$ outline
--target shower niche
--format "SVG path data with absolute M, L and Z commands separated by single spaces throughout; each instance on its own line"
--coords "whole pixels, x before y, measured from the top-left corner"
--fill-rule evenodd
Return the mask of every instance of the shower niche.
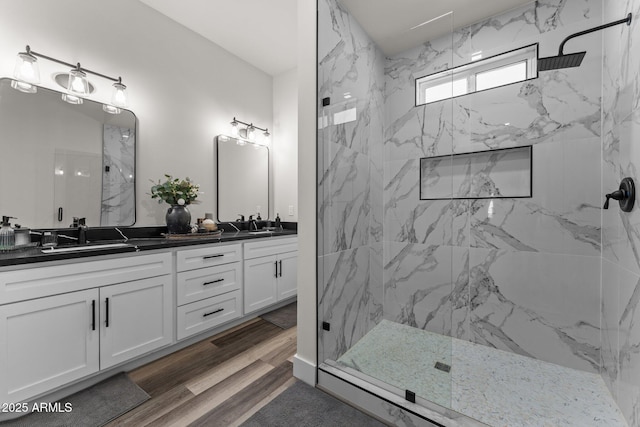
M 420 200 L 475 199 L 508 198 L 532 198 L 533 186 L 532 172 L 533 168 L 532 146 L 528 146 L 422 158 L 420 160 Z

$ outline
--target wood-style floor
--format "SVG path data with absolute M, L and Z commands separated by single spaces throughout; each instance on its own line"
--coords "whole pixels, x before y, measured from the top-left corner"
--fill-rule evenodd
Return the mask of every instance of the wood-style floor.
M 108 424 L 108 426 L 237 426 L 243 422 L 296 381 L 292 374 L 292 357 L 296 351 L 296 327 L 284 330 L 260 318 L 256 318 L 229 330 L 129 372 L 129 377 L 151 396 L 150 400 Z

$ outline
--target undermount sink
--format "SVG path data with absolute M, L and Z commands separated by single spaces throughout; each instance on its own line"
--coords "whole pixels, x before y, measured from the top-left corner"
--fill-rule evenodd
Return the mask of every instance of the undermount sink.
M 82 252 L 96 250 L 109 249 L 130 247 L 130 248 L 134 247 L 132 245 L 125 243 L 110 243 L 108 244 L 82 245 L 76 246 L 54 247 L 43 249 L 40 251 L 44 254 L 50 254 L 70 252 Z

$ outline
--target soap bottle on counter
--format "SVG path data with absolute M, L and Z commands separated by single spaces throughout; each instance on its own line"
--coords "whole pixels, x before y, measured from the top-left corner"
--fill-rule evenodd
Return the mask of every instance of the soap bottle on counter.
M 277 214 L 275 220 L 275 225 L 276 229 L 282 229 L 281 220 L 278 213 Z
M 8 221 L 14 217 L 4 216 L 2 218 L 2 224 L 0 228 L 0 251 L 9 251 L 15 248 L 15 234 L 14 230 Z

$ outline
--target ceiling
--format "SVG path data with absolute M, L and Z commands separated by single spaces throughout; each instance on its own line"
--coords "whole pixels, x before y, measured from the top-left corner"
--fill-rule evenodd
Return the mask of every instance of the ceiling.
M 393 55 L 451 32 L 453 28 L 460 28 L 471 24 L 513 8 L 530 2 L 533 0 L 431 0 L 337 0 L 341 2 L 386 55 Z
M 277 75 L 297 67 L 297 0 L 139 0 L 147 5 L 220 46 L 270 75 Z
M 254 66 L 273 76 L 295 68 L 297 64 L 297 0 L 139 0 L 147 5 L 229 51 Z M 453 27 L 458 28 L 533 1 L 529 0 L 433 0 L 337 0 L 342 3 L 383 51 L 387 55 L 395 54 L 448 33 Z

